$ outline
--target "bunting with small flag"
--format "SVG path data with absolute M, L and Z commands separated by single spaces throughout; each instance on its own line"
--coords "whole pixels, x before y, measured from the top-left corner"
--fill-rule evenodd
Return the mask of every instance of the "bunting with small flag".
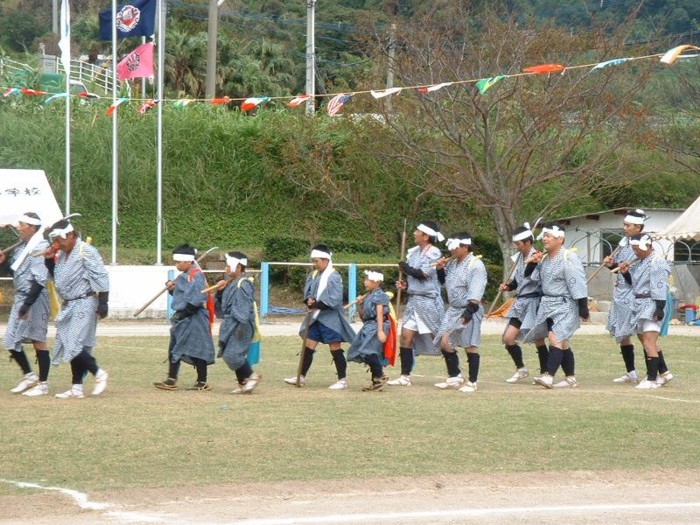
M 311 98 L 311 96 L 309 95 L 303 94 L 305 95 L 298 95 L 286 104 L 287 107 L 297 107 L 303 103 Z
M 113 115 L 113 114 L 117 108 L 119 106 L 124 103 L 129 101 L 129 98 L 118 98 L 114 103 L 110 105 L 106 111 L 105 115 L 108 117 Z
M 427 93 L 436 91 L 453 84 L 453 82 L 444 82 L 446 83 L 442 83 L 433 85 L 419 87 L 418 90 L 421 93 Z
M 403 88 L 397 87 L 389 88 L 383 90 L 376 91 L 371 89 L 370 93 L 373 98 L 377 99 L 385 97 L 394 94 L 400 93 Z
M 528 67 L 523 69 L 523 72 L 527 73 L 538 74 L 546 74 L 558 72 L 562 72 L 566 70 L 566 66 L 558 64 L 544 64 Z
M 505 78 L 505 76 L 501 75 L 496 77 L 483 79 L 478 81 L 475 85 L 479 91 L 482 96 L 488 89 L 501 80 Z
M 347 94 L 341 93 L 332 98 L 329 102 L 327 108 L 327 112 L 330 117 L 335 116 L 340 111 L 342 107 L 350 101 L 352 94 Z
M 240 108 L 242 111 L 247 112 L 252 110 L 260 104 L 270 100 L 270 97 L 252 97 L 244 100 L 241 105 Z

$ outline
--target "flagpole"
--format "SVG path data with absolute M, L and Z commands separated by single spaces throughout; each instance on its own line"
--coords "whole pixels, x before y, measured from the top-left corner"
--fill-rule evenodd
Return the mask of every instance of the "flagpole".
M 117 66 L 117 0 L 112 0 L 112 62 L 113 84 L 112 103 L 115 108 L 112 117 L 112 130 L 113 134 L 112 139 L 112 256 L 111 265 L 117 265 L 117 235 L 118 201 L 117 197 L 118 187 L 118 108 L 116 104 L 118 93 Z
M 312 97 L 306 101 L 306 114 L 310 116 L 314 114 L 316 104 L 315 99 L 315 4 L 316 0 L 307 0 L 307 23 L 306 46 L 306 82 L 305 86 L 306 94 Z
M 66 78 L 65 91 L 66 95 L 65 116 L 65 215 L 70 215 L 71 181 L 71 161 L 70 148 L 71 144 L 70 123 L 71 110 L 70 89 L 70 7 L 69 0 L 62 0 L 60 16 L 60 39 L 59 46 L 61 49 L 61 61 L 65 72 Z
M 162 265 L 162 173 L 162 149 L 163 143 L 162 136 L 163 92 L 165 27 L 165 22 L 167 7 L 166 1 L 158 0 L 159 5 L 158 12 L 158 69 L 157 73 L 158 83 L 157 87 L 159 104 L 157 106 L 157 203 L 156 218 L 157 222 L 156 265 Z

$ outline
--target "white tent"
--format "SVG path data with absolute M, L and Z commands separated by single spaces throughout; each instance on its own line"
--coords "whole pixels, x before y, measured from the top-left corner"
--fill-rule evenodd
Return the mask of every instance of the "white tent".
M 663 230 L 654 235 L 653 237 L 669 239 L 673 241 L 681 239 L 692 239 L 700 242 L 700 196 L 695 201 L 686 211 Z

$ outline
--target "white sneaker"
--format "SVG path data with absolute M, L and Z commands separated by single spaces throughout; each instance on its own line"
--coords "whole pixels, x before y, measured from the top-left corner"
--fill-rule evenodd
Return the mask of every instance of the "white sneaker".
M 449 377 L 443 382 L 435 383 L 434 386 L 440 389 L 446 389 L 450 388 L 457 389 L 464 383 L 464 377 L 460 374 L 457 376 Z
M 535 382 L 539 385 L 549 389 L 553 388 L 553 377 L 547 373 L 546 373 L 541 376 L 536 378 L 535 377 Z
M 473 382 L 468 381 L 465 386 L 459 388 L 459 391 L 465 393 L 472 393 L 477 391 L 478 387 L 476 382 L 472 383 Z
M 520 368 L 509 378 L 505 380 L 508 383 L 515 383 L 520 380 L 528 377 L 529 375 L 529 371 L 525 368 Z
M 613 383 L 619 384 L 630 383 L 638 383 L 639 381 L 635 371 L 631 371 L 617 378 L 613 379 Z
M 657 378 L 656 383 L 660 386 L 664 386 L 668 384 L 673 378 L 673 375 L 668 371 L 666 372 L 658 375 Z
M 295 375 L 294 377 L 284 378 L 283 381 L 288 384 L 291 385 L 296 386 L 297 384 L 297 378 Z M 300 376 L 299 381 L 299 385 L 304 387 L 305 383 L 305 376 Z
M 411 386 L 411 383 L 412 384 L 410 375 L 400 375 L 397 379 L 391 380 L 387 382 L 388 385 L 393 386 Z
M 85 397 L 83 391 L 82 385 L 73 385 L 72 388 L 62 393 L 56 394 L 55 397 L 59 399 L 82 399 Z
M 20 383 L 15 387 L 10 390 L 11 393 L 19 394 L 32 387 L 39 382 L 39 377 L 35 373 L 31 372 L 26 374 Z
M 343 390 L 348 388 L 347 382 L 346 379 L 341 379 L 339 380 L 333 384 L 328 387 L 329 390 Z
M 254 372 L 241 387 L 242 393 L 251 393 L 259 383 L 262 379 L 262 376 Z
M 48 382 L 38 382 L 35 386 L 28 390 L 22 393 L 23 396 L 31 397 L 35 397 L 39 396 L 48 395 Z
M 95 376 L 95 385 L 92 392 L 92 395 L 95 396 L 99 395 L 104 392 L 107 386 L 108 376 L 107 372 L 101 369 L 100 369 Z
M 649 389 L 655 389 L 660 388 L 661 385 L 654 381 L 651 381 L 647 379 L 646 379 L 642 381 L 634 388 L 642 390 Z
M 571 376 L 567 377 L 563 380 L 553 385 L 553 388 L 576 388 L 578 387 L 578 383 L 575 377 L 574 376 Z

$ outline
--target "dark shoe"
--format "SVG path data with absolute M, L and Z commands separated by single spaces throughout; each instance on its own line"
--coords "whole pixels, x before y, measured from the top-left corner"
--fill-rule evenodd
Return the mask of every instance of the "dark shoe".
M 373 378 L 372 383 L 368 386 L 363 388 L 362 391 L 381 391 L 386 384 L 388 380 L 388 376 L 383 376 L 380 378 Z
M 207 391 L 211 390 L 211 386 L 208 383 L 204 382 L 198 381 L 191 387 L 187 388 L 188 391 Z
M 160 382 L 155 382 L 153 383 L 156 388 L 163 390 L 178 390 L 177 383 L 177 379 L 169 378 L 164 381 Z

